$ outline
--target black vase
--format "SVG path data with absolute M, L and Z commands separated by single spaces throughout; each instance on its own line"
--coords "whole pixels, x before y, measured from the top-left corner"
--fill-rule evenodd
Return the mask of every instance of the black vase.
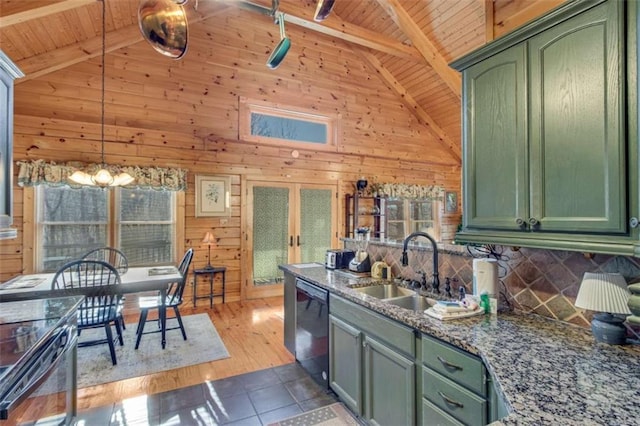
M 368 183 L 367 180 L 363 179 L 359 179 L 356 183 L 356 187 L 359 193 L 362 194 Z

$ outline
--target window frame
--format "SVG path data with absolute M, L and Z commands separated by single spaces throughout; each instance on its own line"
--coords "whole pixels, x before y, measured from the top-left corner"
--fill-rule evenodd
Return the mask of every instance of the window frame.
M 39 186 L 23 188 L 24 206 L 24 224 L 33 223 L 32 227 L 23 227 L 24 234 L 23 239 L 25 243 L 31 241 L 31 245 L 24 247 L 23 256 L 23 263 L 24 273 L 42 273 L 42 263 L 40 245 L 43 224 L 39 220 L 41 198 L 38 194 Z M 183 191 L 172 191 L 173 199 L 173 210 L 172 214 L 174 219 L 172 260 L 165 264 L 176 264 L 178 260 L 178 253 L 184 252 L 185 219 L 185 195 Z M 107 229 L 107 245 L 119 246 L 118 235 L 114 219 L 118 214 L 115 202 L 116 194 L 120 192 L 117 188 L 107 189 L 108 216 Z M 166 263 L 158 263 L 159 266 Z
M 304 149 L 330 151 L 337 152 L 337 146 L 339 115 L 333 115 L 321 114 L 316 111 L 296 107 L 284 106 L 274 103 L 263 101 L 251 100 L 247 98 L 241 97 L 239 104 L 239 136 L 242 141 L 255 142 L 273 146 L 275 145 L 280 147 L 285 146 L 294 149 Z M 251 132 L 251 113 L 256 113 L 280 118 L 300 120 L 315 123 L 324 124 L 326 127 L 326 143 L 309 142 L 253 135 Z
M 172 247 L 173 249 L 171 254 L 172 260 L 170 263 L 177 263 L 177 252 L 176 248 L 178 231 L 177 233 L 177 200 L 174 192 L 172 195 L 172 202 L 171 221 L 161 221 L 157 220 L 144 222 L 122 221 L 120 211 L 115 207 L 121 205 L 122 193 L 121 188 L 115 188 L 111 196 L 114 206 L 111 210 L 111 214 L 110 219 L 113 219 L 109 228 L 112 233 L 111 238 L 115 247 L 120 248 L 121 246 L 121 229 L 123 224 L 143 223 L 151 225 L 160 224 L 164 224 L 173 225 L 173 242 Z
M 402 223 L 405 231 L 405 236 L 413 232 L 415 223 L 416 224 L 428 222 L 432 222 L 434 231 L 432 236 L 436 241 L 440 241 L 441 231 L 441 222 L 440 218 L 441 202 L 437 200 L 431 200 L 431 209 L 432 219 L 415 220 L 411 215 L 411 202 L 422 202 L 426 200 L 412 199 L 405 199 L 397 198 L 393 201 L 402 201 L 403 220 L 390 220 L 388 209 L 390 205 L 389 200 L 385 203 L 385 222 L 386 238 L 391 239 L 388 234 L 389 227 L 389 223 Z M 394 238 L 393 241 L 402 241 L 402 238 L 398 240 Z

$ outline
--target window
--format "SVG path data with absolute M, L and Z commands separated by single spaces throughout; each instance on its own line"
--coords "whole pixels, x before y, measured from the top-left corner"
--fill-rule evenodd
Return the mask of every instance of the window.
M 123 251 L 128 260 L 129 266 L 175 263 L 176 243 L 176 193 L 171 191 L 158 191 L 150 189 L 139 189 L 117 188 L 111 191 L 90 187 L 76 188 L 43 186 L 38 187 L 36 191 L 37 221 L 35 240 L 36 259 L 35 270 L 41 272 L 51 272 L 56 270 L 67 261 L 78 258 L 91 249 L 106 246 L 116 247 Z
M 335 143 L 337 118 L 323 115 L 314 112 L 297 109 L 286 109 L 274 104 L 241 99 L 240 108 L 240 135 L 243 140 L 255 142 L 274 144 L 303 148 L 307 145 L 313 149 L 334 149 Z
M 386 199 L 386 239 L 402 241 L 409 234 L 418 231 L 426 232 L 433 237 L 436 241 L 440 241 L 440 227 L 438 219 L 439 202 L 430 200 Z

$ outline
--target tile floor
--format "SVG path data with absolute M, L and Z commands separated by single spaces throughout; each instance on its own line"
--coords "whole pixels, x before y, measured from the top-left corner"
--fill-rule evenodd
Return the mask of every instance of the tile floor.
M 321 387 L 296 362 L 282 366 L 218 380 L 158 394 L 127 399 L 112 405 L 78 413 L 78 426 L 108 425 L 113 426 L 164 425 L 225 425 L 262 426 L 307 411 L 336 402 L 337 398 L 334 393 Z

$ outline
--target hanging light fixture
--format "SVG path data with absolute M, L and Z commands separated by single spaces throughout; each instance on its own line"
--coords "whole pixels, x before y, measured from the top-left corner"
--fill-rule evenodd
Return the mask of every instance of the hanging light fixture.
M 83 185 L 98 186 L 102 187 L 113 186 L 123 186 L 131 183 L 135 180 L 132 176 L 124 172 L 117 175 L 113 176 L 106 167 L 105 160 L 105 154 L 104 150 L 105 142 L 104 132 L 105 124 L 105 65 L 106 43 L 106 21 L 105 16 L 106 8 L 105 4 L 106 0 L 102 0 L 102 52 L 101 59 L 102 65 L 101 86 L 101 166 L 99 170 L 93 174 L 90 174 L 79 170 L 74 172 L 69 178 L 73 182 Z
M 279 26 L 280 34 L 280 40 L 279 42 L 269 57 L 266 64 L 269 68 L 273 69 L 277 68 L 285 57 L 291 45 L 290 39 L 286 36 L 285 32 L 284 21 L 284 13 L 280 12 L 276 12 L 275 17 L 276 22 Z
M 318 0 L 316 10 L 314 16 L 314 21 L 319 22 L 323 21 L 328 17 L 332 10 L 334 5 L 334 0 Z
M 138 24 L 143 36 L 152 46 L 155 50 L 164 55 L 174 59 L 180 59 L 187 52 L 188 29 L 187 18 L 183 6 L 188 0 L 141 0 L 138 11 Z

